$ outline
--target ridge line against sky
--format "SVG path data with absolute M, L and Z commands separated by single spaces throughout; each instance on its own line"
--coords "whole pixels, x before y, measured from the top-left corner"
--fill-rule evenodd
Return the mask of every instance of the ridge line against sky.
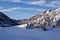
M 0 11 L 4 13 L 10 17 L 14 19 L 24 19 L 24 18 L 30 18 L 31 16 L 35 15 L 41 11 L 43 11 L 43 10 L 51 10 L 51 9 L 55 9 L 60 7 L 60 0 L 0 0 Z M 13 16 L 10 15 L 13 15 Z M 14 17 L 13 17 L 14 16 Z M 18 17 L 18 18 L 17 18 Z

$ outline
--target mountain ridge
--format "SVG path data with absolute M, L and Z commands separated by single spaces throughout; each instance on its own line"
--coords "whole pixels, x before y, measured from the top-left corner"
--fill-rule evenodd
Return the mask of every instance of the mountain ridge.
M 18 24 L 12 19 L 7 16 L 1 12 L 0 13 L 0 26 L 5 27 L 16 25 Z
M 33 16 L 30 18 L 29 19 L 15 20 L 10 18 L 4 14 L 1 11 L 0 14 L 1 16 L 0 16 L 0 21 L 3 20 L 3 23 L 5 22 L 6 23 L 10 25 L 22 25 L 22 24 L 27 24 L 27 25 L 33 24 L 33 27 L 43 27 L 47 25 L 51 25 L 56 27 L 56 26 L 60 26 L 60 8 L 54 9 L 54 10 L 47 10 L 47 11 L 43 11 L 34 16 Z M 0 24 L 2 24 L 2 22 Z M 3 17 L 1 18 L 1 17 Z M 4 20 L 5 20 L 5 21 Z
M 58 21 L 60 21 L 60 8 L 57 9 L 54 9 L 54 10 L 43 11 L 38 14 L 38 15 L 34 16 L 32 18 L 30 18 L 32 20 L 28 22 L 33 23 L 34 25 L 36 24 L 36 26 L 45 25 L 45 26 L 49 24 L 49 25 L 60 26 L 60 23 L 58 23 Z M 57 25 L 57 22 L 59 25 Z M 35 24 L 34 23 L 35 23 Z

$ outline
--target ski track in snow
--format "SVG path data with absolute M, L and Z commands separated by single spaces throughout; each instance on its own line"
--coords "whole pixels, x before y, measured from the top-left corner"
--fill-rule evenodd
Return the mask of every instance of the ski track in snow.
M 26 29 L 14 27 L 5 27 L 7 28 L 0 27 L 0 40 L 60 40 L 60 29 L 56 29 L 45 31 L 44 31 L 41 29 Z

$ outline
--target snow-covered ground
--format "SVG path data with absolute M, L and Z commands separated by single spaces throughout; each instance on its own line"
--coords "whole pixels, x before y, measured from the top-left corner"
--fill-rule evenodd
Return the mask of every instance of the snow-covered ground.
M 26 28 L 27 24 L 21 24 L 23 25 L 18 25 L 12 27 L 14 27 L 25 28 Z
M 0 40 L 60 40 L 60 29 L 56 29 L 45 31 L 41 30 L 43 29 L 38 28 L 34 29 L 36 28 L 32 29 L 26 29 L 15 27 L 5 27 L 7 28 L 0 27 Z

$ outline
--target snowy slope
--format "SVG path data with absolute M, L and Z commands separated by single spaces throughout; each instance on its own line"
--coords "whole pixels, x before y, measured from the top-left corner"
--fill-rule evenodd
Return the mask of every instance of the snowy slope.
M 23 25 L 18 25 L 12 27 L 24 28 L 26 28 L 27 24 L 21 24 Z
M 44 31 L 41 29 L 25 29 L 13 27 L 9 27 L 5 28 L 0 27 L 0 40 L 60 40 L 60 29 L 56 29 L 45 31 Z

